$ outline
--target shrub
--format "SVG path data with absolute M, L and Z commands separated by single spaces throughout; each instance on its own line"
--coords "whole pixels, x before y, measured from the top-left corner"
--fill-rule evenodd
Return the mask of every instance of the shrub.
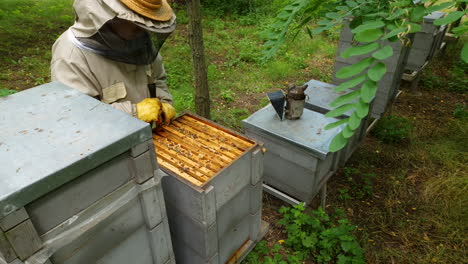
M 413 128 L 410 122 L 406 118 L 397 116 L 385 116 L 378 122 L 376 128 L 371 132 L 375 137 L 384 143 L 391 144 L 396 144 L 408 141 L 410 137 L 410 134 Z
M 454 106 L 456 107 L 455 108 L 453 112 L 453 116 L 458 119 L 467 119 L 468 117 L 468 111 L 466 109 L 465 105 L 458 104 Z
M 5 88 L 0 88 L 0 97 L 2 97 L 10 95 L 16 93 L 16 91 L 7 89 Z
M 343 212 L 336 210 L 335 215 L 329 215 L 321 208 L 308 214 L 304 213 L 304 209 L 303 205 L 298 205 L 294 207 L 282 207 L 279 212 L 283 214 L 283 218 L 279 223 L 285 227 L 288 237 L 285 244 L 297 252 L 301 252 L 305 255 L 314 259 L 318 263 L 365 263 L 362 249 L 357 241 L 356 237 L 351 233 L 356 229 L 347 220 L 343 218 Z

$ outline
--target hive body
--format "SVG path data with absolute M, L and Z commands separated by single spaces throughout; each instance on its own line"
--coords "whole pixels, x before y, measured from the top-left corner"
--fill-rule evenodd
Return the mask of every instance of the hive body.
M 0 99 L 1 118 L 8 124 L 1 134 L 0 161 L 2 169 L 0 181 L 0 253 L 8 263 L 18 261 L 48 261 L 55 264 L 88 263 L 173 263 L 174 259 L 161 182 L 161 175 L 157 174 L 157 164 L 149 125 L 77 91 L 55 82 Z
M 246 245 L 254 245 L 259 239 L 261 222 L 263 154 L 260 145 L 248 139 L 211 122 L 193 115 L 185 114 L 175 120 L 170 126 L 164 127 L 164 131 L 159 132 L 153 136 L 158 154 L 158 161 L 163 171 L 169 175 L 163 178 L 163 185 L 172 235 L 177 263 L 225 263 L 230 260 L 235 262 L 236 253 Z

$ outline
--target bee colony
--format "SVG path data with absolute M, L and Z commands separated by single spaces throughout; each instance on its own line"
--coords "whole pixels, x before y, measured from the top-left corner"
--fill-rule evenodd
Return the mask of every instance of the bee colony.
M 62 84 L 54 82 L 0 99 L 0 118 L 2 122 L 2 132 L 0 138 L 0 263 L 24 263 L 81 264 L 85 263 L 122 264 L 134 263 L 153 264 L 175 263 L 161 183 L 161 175 L 156 173 L 157 167 L 151 130 L 147 124 Z
M 308 87 L 306 91 L 306 101 L 305 106 L 306 108 L 319 113 L 325 114 L 334 109 L 329 104 L 339 97 L 353 91 L 351 90 L 340 92 L 333 91 L 336 86 L 315 80 L 312 80 L 307 83 Z M 361 126 L 356 129 L 354 136 L 353 134 L 345 148 L 339 151 L 340 158 L 339 167 L 343 166 L 362 142 L 365 138 L 370 119 L 367 117 L 362 120 Z M 349 118 L 353 111 L 349 111 L 337 119 Z
M 177 263 L 226 263 L 240 258 L 259 240 L 261 223 L 263 153 L 260 145 L 238 134 L 202 118 L 189 114 L 184 114 L 160 131 L 153 134 L 153 138 L 156 149 L 158 162 L 161 168 L 169 176 L 163 177 L 163 185 L 176 259 Z
M 327 118 L 322 114 L 306 109 L 299 120 L 285 120 L 281 121 L 271 104 L 270 104 L 243 121 L 246 133 L 250 137 L 264 143 L 267 150 L 264 160 L 264 181 L 268 186 L 267 190 L 279 198 L 291 203 L 302 202 L 309 203 L 322 187 L 338 168 L 339 158 L 339 153 L 328 152 L 328 147 L 332 139 L 343 129 L 339 127 L 329 130 L 325 130 L 326 124 L 338 121 L 334 118 Z

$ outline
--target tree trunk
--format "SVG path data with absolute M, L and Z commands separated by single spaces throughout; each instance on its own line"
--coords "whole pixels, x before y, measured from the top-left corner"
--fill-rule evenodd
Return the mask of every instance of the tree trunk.
M 206 65 L 205 60 L 203 37 L 201 18 L 201 9 L 200 0 L 186 0 L 189 22 L 189 41 L 192 51 L 195 79 L 195 105 L 196 113 L 206 118 L 210 118 L 210 100 Z

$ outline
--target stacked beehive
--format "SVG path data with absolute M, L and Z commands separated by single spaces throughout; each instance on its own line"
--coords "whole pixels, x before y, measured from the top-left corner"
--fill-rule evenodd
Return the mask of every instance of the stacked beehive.
M 159 132 L 153 135 L 158 155 L 158 163 L 168 176 L 163 178 L 163 185 L 177 263 L 223 263 L 240 258 L 258 241 L 261 227 L 261 213 L 263 154 L 260 146 L 251 140 L 194 115 L 185 114 L 178 118 Z
M 309 203 L 338 167 L 339 153 L 332 153 L 328 151 L 328 147 L 333 137 L 341 131 L 340 127 L 330 130 L 325 130 L 326 124 L 338 121 L 334 118 L 327 118 L 322 114 L 306 109 L 299 120 L 280 120 L 272 106 L 268 105 L 242 121 L 248 136 L 264 143 L 266 149 L 264 167 L 264 182 L 281 193 L 268 189 L 278 197 L 292 203 L 296 201 Z
M 151 131 L 147 124 L 79 92 L 58 83 L 52 83 L 0 99 L 0 112 L 2 123 L 0 150 L 0 259 L 10 263 L 25 261 L 32 263 L 49 263 L 49 257 L 53 264 L 110 263 L 114 264 L 143 263 L 174 263 L 174 258 L 160 179 L 161 175 L 156 173 L 157 167 Z
M 440 48 L 442 44 L 445 33 L 448 26 L 437 26 L 433 24 L 434 21 L 444 16 L 446 14 L 442 12 L 434 12 L 426 17 L 425 15 L 421 31 L 416 33 L 411 48 L 406 65 L 406 70 L 413 71 L 420 71 L 427 61 L 429 61 Z

